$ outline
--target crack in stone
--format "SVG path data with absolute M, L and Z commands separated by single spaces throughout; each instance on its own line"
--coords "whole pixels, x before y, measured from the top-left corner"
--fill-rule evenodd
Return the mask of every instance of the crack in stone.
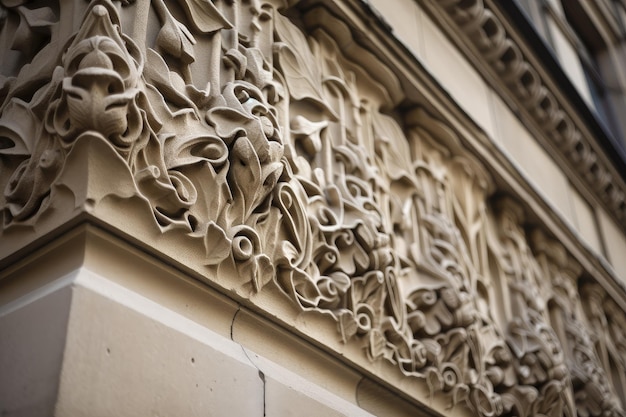
M 262 382 L 263 392 L 262 394 L 263 398 L 263 417 L 267 416 L 266 415 L 266 382 L 264 373 L 256 364 L 251 358 L 244 346 L 242 344 L 235 341 L 233 336 L 234 326 L 238 315 L 242 309 L 239 304 L 237 310 L 233 316 L 230 328 L 230 336 L 231 340 L 238 344 L 241 348 L 243 353 L 248 360 L 250 364 L 256 368 L 258 372 L 258 375 Z

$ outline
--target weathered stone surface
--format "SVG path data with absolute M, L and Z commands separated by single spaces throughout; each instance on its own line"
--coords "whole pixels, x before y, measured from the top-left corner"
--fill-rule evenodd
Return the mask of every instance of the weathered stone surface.
M 344 15 L 317 2 L 243 1 L 120 2 L 95 0 L 88 3 L 64 2 L 28 9 L 20 2 L 3 2 L 1 12 L 20 24 L 4 49 L 21 52 L 4 64 L 0 90 L 0 150 L 3 193 L 0 257 L 10 260 L 59 229 L 88 220 L 246 304 L 306 338 L 306 317 L 323 318 L 337 329 L 316 341 L 340 357 L 336 344 L 349 346 L 341 360 L 354 367 L 384 379 L 389 368 L 451 408 L 481 416 L 625 415 L 611 378 L 611 363 L 624 367 L 622 324 L 624 293 L 610 294 L 594 276 L 612 277 L 574 243 L 555 243 L 553 225 L 527 224 L 533 210 L 509 194 L 522 187 L 496 157 L 487 162 L 460 127 L 433 104 L 409 102 L 397 61 L 385 63 L 379 50 L 364 41 Z M 277 379 L 263 381 L 238 346 L 127 292 L 88 275 L 75 291 L 77 312 L 69 323 L 67 358 L 73 358 L 62 371 L 57 411 L 60 415 L 87 412 L 146 414 L 154 412 L 193 414 L 193 407 L 216 407 L 218 414 L 257 415 L 264 399 L 277 415 L 289 414 L 300 401 L 314 403 L 327 394 L 294 391 Z M 558 108 L 553 96 L 541 89 L 538 77 L 522 83 L 543 122 L 567 137 L 593 175 L 619 220 L 624 208 L 618 193 L 607 197 L 607 172 Z M 438 43 L 425 48 L 426 57 L 454 89 L 450 92 L 479 124 L 497 134 L 489 109 L 489 92 L 468 64 L 463 66 L 481 95 L 477 99 L 449 65 L 464 64 L 459 53 L 452 61 L 436 57 L 436 45 L 448 45 L 439 32 Z M 529 136 L 524 142 L 500 141 L 519 155 L 532 144 L 524 169 L 532 170 L 537 158 L 545 170 L 529 173 L 536 180 L 555 174 L 541 190 L 560 203 L 568 198 L 565 177 Z M 134 396 L 109 381 L 135 378 L 129 362 L 154 379 L 187 387 L 183 396 Z M 479 18 L 461 13 L 466 5 L 448 1 L 441 4 L 457 22 Z M 76 32 L 66 37 L 59 16 L 84 15 Z M 354 404 L 338 399 L 327 413 L 350 413 Z M 505 30 L 496 24 L 496 32 L 471 32 L 487 43 Z M 184 338 L 162 320 L 190 324 Z M 512 41 L 502 41 L 496 51 L 519 53 Z M 246 391 L 246 401 L 228 402 L 227 393 Z M 207 396 L 190 395 L 196 376 Z M 76 384 L 95 375 L 94 383 L 77 392 Z M 586 262 L 573 262 L 572 248 L 584 255 Z M 103 294 L 105 286 L 121 297 L 111 301 Z M 264 293 L 272 294 L 274 305 L 259 302 Z M 224 302 L 224 318 L 233 313 L 233 304 Z M 212 348 L 195 355 L 200 343 Z M 150 360 L 167 358 L 157 369 Z M 491 57 L 498 69 L 502 56 Z M 108 317 L 98 320 L 99 307 Z M 284 394 L 292 400 L 277 403 Z

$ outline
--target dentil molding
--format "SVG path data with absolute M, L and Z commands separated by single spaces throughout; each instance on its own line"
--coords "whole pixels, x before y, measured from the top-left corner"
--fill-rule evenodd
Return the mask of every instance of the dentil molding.
M 426 0 L 422 2 L 430 10 L 437 14 L 446 16 L 446 22 L 451 22 L 450 29 L 461 34 L 462 42 L 474 50 L 495 73 L 489 73 L 488 77 L 495 75 L 541 130 L 549 148 L 554 149 L 586 185 L 586 189 L 595 195 L 621 227 L 626 229 L 626 182 L 593 138 L 580 127 L 577 116 L 566 107 L 550 85 L 537 63 L 530 58 L 515 36 L 502 21 L 489 0 L 448 0 L 436 1 Z

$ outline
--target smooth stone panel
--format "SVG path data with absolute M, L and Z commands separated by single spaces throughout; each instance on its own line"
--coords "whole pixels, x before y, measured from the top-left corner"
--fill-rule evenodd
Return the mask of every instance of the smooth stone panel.
M 338 396 L 334 393 L 287 369 L 274 362 L 269 360 L 250 351 L 246 350 L 248 357 L 257 366 L 265 381 L 265 412 L 267 417 L 289 417 L 293 416 L 304 417 L 316 417 L 320 416 L 333 417 L 353 416 L 358 417 L 372 417 L 374 416 L 356 405 Z M 341 369 L 337 369 L 336 378 L 340 376 Z M 356 401 L 356 389 L 353 394 Z M 329 379 L 334 377 L 329 375 Z
M 491 137 L 496 135 L 495 123 L 491 109 L 490 101 L 490 89 L 484 80 L 471 64 L 425 14 L 421 20 L 425 48 L 424 57 L 424 65 L 432 75 L 451 96 L 464 111 Z
M 420 408 L 410 403 L 403 398 L 383 388 L 383 387 L 369 379 L 364 379 L 360 385 L 357 393 L 357 397 L 360 405 L 365 409 L 377 416 L 394 417 L 441 417 L 442 415 L 431 409 Z M 470 414 L 467 409 L 462 409 L 461 406 L 457 406 L 446 410 L 446 417 L 466 417 Z
M 301 378 L 320 387 L 349 402 L 355 403 L 355 392 L 362 375 L 320 349 L 313 344 L 333 346 L 336 342 L 319 338 L 311 344 L 284 329 L 270 323 L 246 310 L 242 309 L 237 315 L 232 325 L 232 339 L 256 354 L 268 361 L 279 364 Z M 311 323 L 316 323 L 316 315 L 312 313 L 305 317 Z M 332 327 L 327 333 L 332 337 L 337 336 L 335 331 Z M 322 317 L 327 319 L 331 323 L 330 318 Z
M 604 245 L 606 250 L 608 259 L 620 279 L 626 284 L 626 237 L 623 230 L 617 225 L 603 209 L 598 208 L 597 212 L 600 227 L 604 241 Z
M 562 68 L 587 104 L 591 107 L 595 106 L 586 80 L 581 62 L 576 51 L 570 42 L 562 32 L 560 28 L 550 15 L 547 18 L 550 35 L 557 56 L 560 62 Z
M 56 414 L 60 416 L 96 415 L 101 416 L 194 416 L 198 415 L 259 417 L 263 415 L 263 383 L 256 368 L 251 364 L 239 345 L 196 323 L 144 297 L 83 268 L 75 284 Z
M 424 44 L 422 30 L 422 21 L 425 17 L 422 10 L 414 0 L 370 0 L 369 3 L 390 27 L 395 36 L 417 57 L 423 58 L 424 50 Z
M 498 142 L 507 156 L 525 176 L 529 182 L 559 214 L 574 226 L 575 222 L 570 195 L 570 185 L 565 174 L 547 151 L 541 147 L 535 139 L 508 106 L 500 105 L 498 100 L 492 100 L 498 128 Z
M 0 415 L 15 417 L 47 417 L 53 415 L 58 391 L 72 294 L 71 288 L 67 285 L 41 287 L 13 302 L 0 306 Z
M 570 192 L 572 199 L 573 208 L 576 220 L 576 229 L 584 240 L 596 253 L 601 254 L 602 252 L 602 247 L 596 221 L 594 212 L 591 207 L 582 197 L 577 191 L 572 188 Z

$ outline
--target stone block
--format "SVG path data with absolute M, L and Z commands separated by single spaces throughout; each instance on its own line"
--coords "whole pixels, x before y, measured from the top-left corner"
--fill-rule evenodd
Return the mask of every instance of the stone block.
M 292 333 L 278 327 L 244 309 L 237 314 L 232 327 L 232 337 L 234 341 L 249 349 L 261 357 L 278 364 L 297 375 L 345 400 L 354 402 L 356 388 L 362 376 L 323 351 Z M 326 340 L 318 337 L 321 332 L 314 335 L 315 343 L 323 345 L 329 350 L 336 346 L 338 341 L 329 339 L 337 334 L 333 327 L 334 323 L 327 317 L 319 317 L 326 320 L 329 325 L 325 330 Z M 310 322 L 320 324 L 320 320 L 315 320 L 315 315 L 309 315 Z
M 582 65 L 576 51 L 570 42 L 565 36 L 558 25 L 554 21 L 551 16 L 547 16 L 548 26 L 554 49 L 563 69 L 588 105 L 594 106 L 590 91 L 584 74 Z
M 87 228 L 85 258 L 90 270 L 135 292 L 225 337 L 230 338 L 231 325 L 239 305 L 233 300 L 218 293 L 192 277 L 177 270 L 119 239 L 93 228 Z
M 591 207 L 573 187 L 570 191 L 573 209 L 576 221 L 575 228 L 587 244 L 598 254 L 602 254 L 602 248 L 599 235 L 594 211 Z
M 606 256 L 620 279 L 626 283 L 626 238 L 623 229 L 620 228 L 603 209 L 598 208 L 597 211 L 600 228 L 604 242 L 604 246 L 606 250 Z
M 59 384 L 71 298 L 71 289 L 67 286 L 43 287 L 10 303 L 0 306 L 0 415 L 15 417 L 45 417 L 53 415 Z
M 491 137 L 495 136 L 495 124 L 491 110 L 490 101 L 490 89 L 476 70 L 428 17 L 425 14 L 421 20 L 424 46 L 424 64 L 431 74 L 452 97 L 463 110 Z
M 541 147 L 537 141 L 507 105 L 503 105 L 500 100 L 493 100 L 494 112 L 497 122 L 498 141 L 509 158 L 518 168 L 532 185 L 552 207 L 573 225 L 574 219 L 570 196 L 570 186 L 565 174 L 547 151 Z
M 422 10 L 414 0 L 394 0 L 390 1 L 380 0 L 371 0 L 370 3 L 383 19 L 386 23 L 390 25 L 395 36 L 417 57 L 423 58 L 424 50 L 424 45 L 422 31 L 422 21 L 425 17 Z
M 56 412 L 56 416 L 99 415 L 164 415 L 263 416 L 263 383 L 256 369 L 243 353 L 240 346 L 202 326 L 144 297 L 87 270 L 82 270 L 74 285 L 72 305 Z
M 257 366 L 265 381 L 265 415 L 269 417 L 287 417 L 291 416 L 308 417 L 326 416 L 331 417 L 351 416 L 358 417 L 372 417 L 373 415 L 365 411 L 356 405 L 340 397 L 335 393 L 323 388 L 318 385 L 278 364 L 254 353 L 246 350 L 248 357 Z M 335 368 L 335 377 L 341 378 L 341 368 Z M 356 401 L 356 388 L 352 395 Z M 327 379 L 332 379 L 333 375 L 327 375 Z

